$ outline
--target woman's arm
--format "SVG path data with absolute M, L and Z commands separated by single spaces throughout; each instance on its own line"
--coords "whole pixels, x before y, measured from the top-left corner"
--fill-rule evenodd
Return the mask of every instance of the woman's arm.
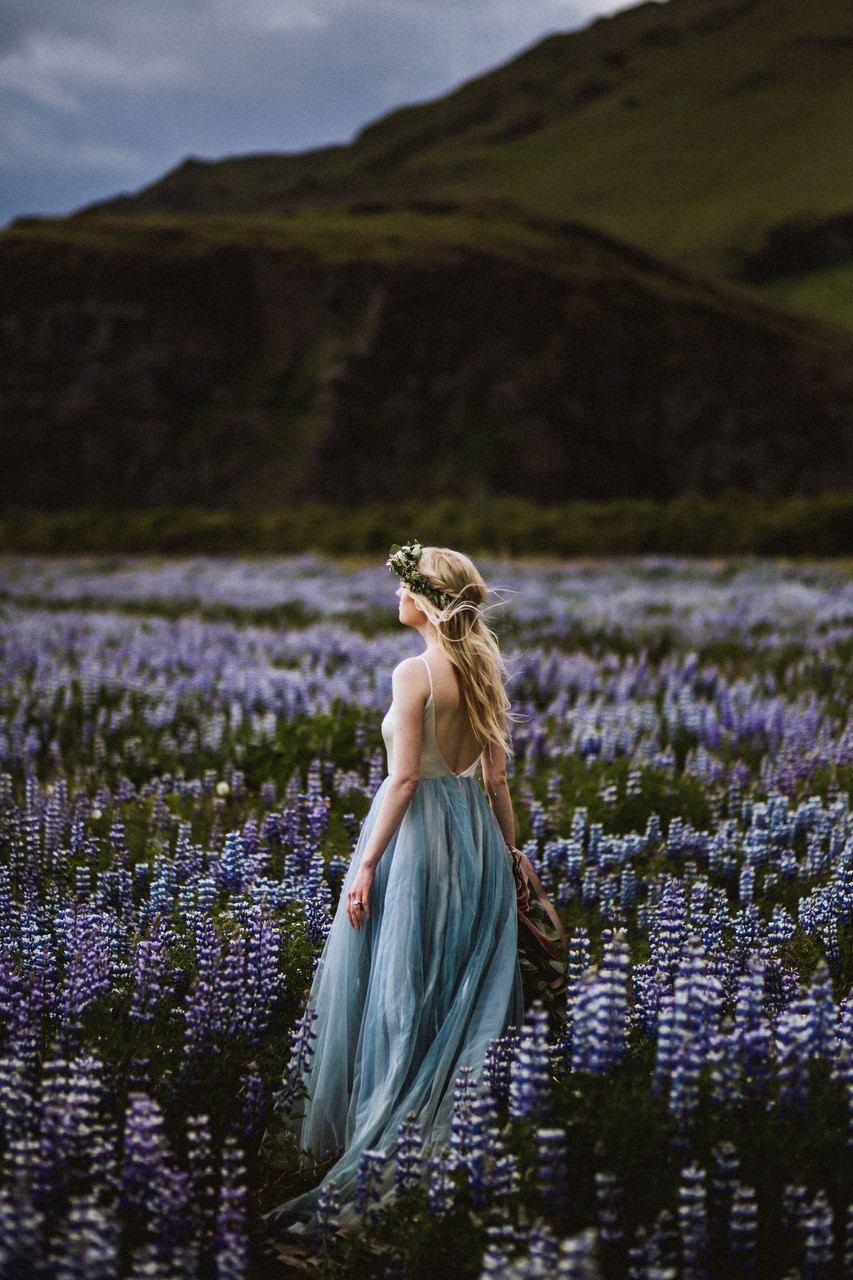
M 513 807 L 506 776 L 506 754 L 501 744 L 492 741 L 483 753 L 481 759 L 484 782 L 488 798 L 494 814 L 505 840 L 510 848 L 514 847 L 515 833 Z
M 369 894 L 373 883 L 376 866 L 397 829 L 419 783 L 419 778 L 424 706 L 428 696 L 428 675 L 420 658 L 410 658 L 399 664 L 392 676 L 393 703 L 395 707 L 394 770 L 389 779 L 373 828 L 362 853 L 359 867 L 347 895 L 347 914 L 353 927 L 358 930 L 366 917 L 370 917 Z M 355 904 L 359 899 L 363 905 L 363 911 Z

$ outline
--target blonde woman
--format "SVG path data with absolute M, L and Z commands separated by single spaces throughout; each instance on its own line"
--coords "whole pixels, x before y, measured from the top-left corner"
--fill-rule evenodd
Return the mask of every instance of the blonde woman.
M 384 1151 L 383 1193 L 392 1191 L 397 1128 L 411 1111 L 417 1115 L 426 1154 L 440 1151 L 449 1134 L 454 1082 L 464 1066 L 479 1076 L 489 1040 L 522 1023 L 524 1006 L 517 947 L 516 890 L 509 849 L 514 845 L 514 816 L 504 768 L 509 744 L 503 664 L 496 641 L 482 619 L 487 587 L 471 560 L 457 551 L 414 544 L 392 547 L 388 567 L 399 576 L 399 621 L 419 632 L 425 650 L 399 664 L 392 674 L 392 704 L 382 723 L 389 768 L 367 815 L 343 885 L 337 911 L 315 972 L 308 1003 L 316 1011 L 314 1056 L 303 1079 L 308 1091 L 301 1116 L 292 1121 L 299 1146 L 321 1158 L 334 1151 L 340 1156 L 323 1180 L 336 1183 L 344 1223 L 354 1215 L 359 1163 L 363 1150 Z M 319 1186 L 265 1214 L 266 1225 L 298 1231 L 309 1225 L 316 1209 Z

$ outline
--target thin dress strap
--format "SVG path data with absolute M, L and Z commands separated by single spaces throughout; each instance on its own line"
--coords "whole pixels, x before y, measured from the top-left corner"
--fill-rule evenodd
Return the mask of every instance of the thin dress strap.
M 430 667 L 425 655 L 420 653 L 419 657 L 424 661 L 428 673 L 430 685 L 430 696 L 434 697 L 433 681 Z

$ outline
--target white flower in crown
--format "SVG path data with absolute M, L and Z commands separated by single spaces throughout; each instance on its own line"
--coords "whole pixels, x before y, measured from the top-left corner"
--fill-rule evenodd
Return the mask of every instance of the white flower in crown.
M 422 574 L 416 569 L 424 549 L 418 541 L 402 545 L 394 543 L 390 549 L 389 558 L 386 562 L 390 571 L 394 573 L 416 594 L 424 595 L 440 608 L 445 608 L 452 598 L 451 594 L 436 587 Z

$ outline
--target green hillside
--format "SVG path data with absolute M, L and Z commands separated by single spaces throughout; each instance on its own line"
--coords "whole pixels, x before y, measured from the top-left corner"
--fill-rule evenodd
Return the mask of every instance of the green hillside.
M 191 159 L 141 194 L 102 205 L 117 212 L 250 212 L 376 202 L 506 199 L 559 218 L 574 218 L 711 274 L 737 276 L 747 254 L 757 251 L 774 225 L 805 213 L 818 218 L 853 209 L 853 6 L 846 0 L 672 0 L 638 5 L 577 31 L 548 38 L 513 61 L 436 101 L 397 111 L 363 130 L 352 144 L 297 156 L 248 156 L 207 163 Z M 849 308 L 836 309 L 832 292 L 817 284 L 793 299 L 849 323 Z
M 811 495 L 853 489 L 853 152 L 853 4 L 842 0 L 670 0 L 639 6 L 543 43 L 440 100 L 401 110 L 363 130 L 352 144 L 296 156 L 262 155 L 184 164 L 138 195 L 114 198 L 64 219 L 20 219 L 0 235 L 0 510 L 185 506 L 269 511 L 299 503 L 487 502 L 498 496 L 552 504 L 619 499 L 667 501 L 685 494 Z

